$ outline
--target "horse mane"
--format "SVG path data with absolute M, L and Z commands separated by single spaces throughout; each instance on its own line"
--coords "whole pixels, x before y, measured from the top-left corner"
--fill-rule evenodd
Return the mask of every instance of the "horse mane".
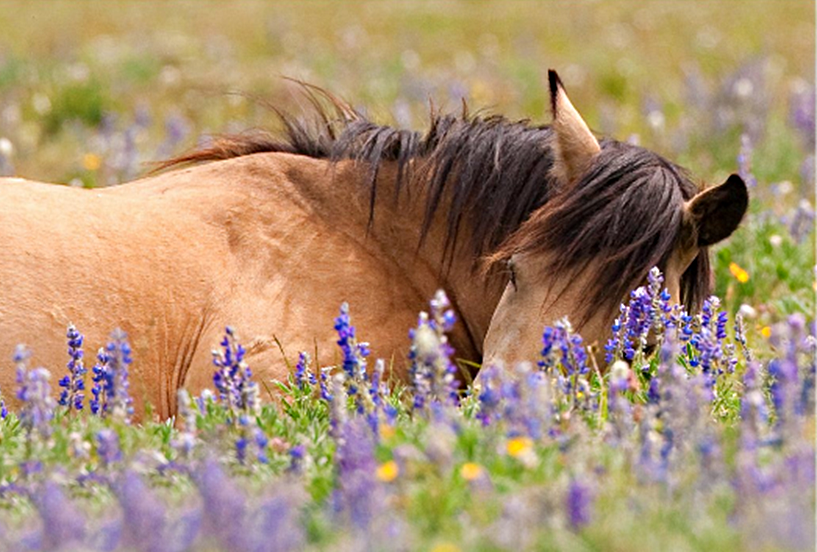
M 527 120 L 512 121 L 500 115 L 469 114 L 465 103 L 460 114 L 442 113 L 431 107 L 429 128 L 425 133 L 375 124 L 347 103 L 318 87 L 299 82 L 312 105 L 312 117 L 297 117 L 269 104 L 284 129 L 277 135 L 262 131 L 215 136 L 209 144 L 158 164 L 158 170 L 186 164 L 226 159 L 263 152 L 297 154 L 330 161 L 353 160 L 367 168 L 370 194 L 369 225 L 374 221 L 378 171 L 383 163 L 397 163 L 396 196 L 409 182 L 424 187 L 427 202 L 418 245 L 422 245 L 435 217 L 445 203 L 447 229 L 443 254 L 443 266 L 453 258 L 463 222 L 471 230 L 467 243 L 475 260 L 487 259 L 486 267 L 494 267 L 516 253 L 551 253 L 551 270 L 579 272 L 593 266 L 592 289 L 585 290 L 582 320 L 587 321 L 593 306 L 614 310 L 628 291 L 641 284 L 652 265 L 664 268 L 680 237 L 682 204 L 699 190 L 682 169 L 649 150 L 609 139 L 601 140 L 602 149 L 589 172 L 570 190 L 560 190 L 560 185 L 550 174 L 555 159 L 550 144 L 553 133 L 548 125 L 533 125 Z M 711 289 L 709 255 L 705 247 L 681 278 L 681 300 L 690 312 L 698 310 Z

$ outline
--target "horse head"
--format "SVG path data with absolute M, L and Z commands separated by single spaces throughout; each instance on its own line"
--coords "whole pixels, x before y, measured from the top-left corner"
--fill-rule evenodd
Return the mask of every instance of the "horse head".
M 589 345 L 603 345 L 619 306 L 633 289 L 644 283 L 651 267 L 658 266 L 664 274 L 665 284 L 674 302 L 684 304 L 689 312 L 697 309 L 710 292 L 711 282 L 708 247 L 728 237 L 738 226 L 746 210 L 749 197 L 743 180 L 734 173 L 722 184 L 701 191 L 684 170 L 655 153 L 640 147 L 610 139 L 598 140 L 571 103 L 555 71 L 548 72 L 553 123 L 546 147 L 554 160 L 547 184 L 555 190 L 551 198 L 528 217 L 490 257 L 490 265 L 506 265 L 509 280 L 493 315 L 484 342 L 484 363 L 502 361 L 507 365 L 536 358 L 543 328 L 567 316 Z

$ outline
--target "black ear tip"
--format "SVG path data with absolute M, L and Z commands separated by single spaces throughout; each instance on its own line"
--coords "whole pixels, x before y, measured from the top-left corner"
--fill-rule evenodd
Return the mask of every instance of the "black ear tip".
M 556 112 L 556 101 L 558 94 L 559 89 L 563 87 L 562 83 L 556 71 L 552 69 L 548 69 L 548 77 L 550 93 L 551 107 L 552 112 L 555 116 Z
M 552 96 L 556 95 L 560 87 L 563 88 L 562 83 L 556 71 L 552 69 L 548 69 L 548 77 L 550 92 Z
M 733 173 L 727 179 L 726 183 L 732 190 L 737 202 L 743 205 L 744 212 L 748 204 L 748 190 L 745 181 L 739 174 Z
M 746 188 L 746 185 L 744 179 L 740 175 L 736 173 L 732 173 L 727 179 L 727 183 L 732 186 Z

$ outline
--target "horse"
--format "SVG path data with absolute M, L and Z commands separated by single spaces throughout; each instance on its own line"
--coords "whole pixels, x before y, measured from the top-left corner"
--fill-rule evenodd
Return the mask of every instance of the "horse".
M 555 71 L 548 72 L 553 124 L 540 126 L 495 115 L 445 114 L 432 108 L 426 133 L 377 125 L 328 92 L 304 84 L 315 113 L 303 119 L 274 108 L 284 128 L 282 133 L 251 132 L 215 137 L 210 144 L 162 163 L 160 171 L 139 180 L 108 188 L 82 189 L 11 178 L 0 179 L 0 350 L 10 355 L 19 342 L 33 346 L 32 362 L 54 369 L 66 363 L 64 331 L 72 323 L 85 335 L 85 344 L 103 344 L 112 328 L 122 327 L 132 339 L 131 391 L 137 416 L 148 401 L 163 419 L 176 413 L 176 391 L 183 387 L 195 393 L 212 386 L 212 352 L 228 324 L 236 329 L 256 378 L 264 382 L 287 377 L 286 354 L 317 350 L 329 365 L 336 338 L 332 321 L 341 302 L 348 302 L 360 338 L 371 342 L 373 356 L 387 359 L 397 377 L 407 377 L 408 331 L 437 289 L 445 289 L 459 321 L 448 338 L 462 360 L 511 363 L 536 356 L 543 326 L 568 315 L 590 344 L 602 342 L 620 301 L 644 280 L 651 266 L 661 267 L 673 298 L 693 311 L 709 293 L 711 282 L 708 247 L 732 234 L 746 210 L 747 189 L 737 174 L 717 186 L 701 191 L 679 167 L 648 150 L 607 138 L 598 141 L 569 99 Z M 15 377 L 8 367 L 0 371 L 0 387 L 8 396 Z

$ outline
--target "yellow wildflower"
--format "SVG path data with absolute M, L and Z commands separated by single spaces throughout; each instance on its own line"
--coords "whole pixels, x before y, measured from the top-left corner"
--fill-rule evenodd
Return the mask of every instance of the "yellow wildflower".
M 99 156 L 92 153 L 88 153 L 83 156 L 82 160 L 82 164 L 85 169 L 89 171 L 95 171 L 99 169 L 101 165 L 101 160 Z
M 454 543 L 447 542 L 443 542 L 435 545 L 431 548 L 431 552 L 460 552 L 461 549 Z
M 533 444 L 531 439 L 526 437 L 516 437 L 509 440 L 507 444 L 507 452 L 511 457 L 517 458 L 523 455 L 531 449 Z
M 483 470 L 482 466 L 476 463 L 468 462 L 463 464 L 460 470 L 460 474 L 464 479 L 468 481 L 472 481 L 479 478 L 483 474 Z
M 380 436 L 383 440 L 389 440 L 394 436 L 396 432 L 394 427 L 386 424 L 380 424 L 378 429 Z
M 399 468 L 397 464 L 394 460 L 390 460 L 378 466 L 376 473 L 376 477 L 380 480 L 384 482 L 390 482 L 396 479 L 399 473 Z
M 741 283 L 747 283 L 749 279 L 749 273 L 741 267 L 736 263 L 732 262 L 729 266 L 730 273 Z
M 771 328 L 768 326 L 764 326 L 761 330 L 761 335 L 762 333 L 763 337 L 768 338 L 771 336 Z

